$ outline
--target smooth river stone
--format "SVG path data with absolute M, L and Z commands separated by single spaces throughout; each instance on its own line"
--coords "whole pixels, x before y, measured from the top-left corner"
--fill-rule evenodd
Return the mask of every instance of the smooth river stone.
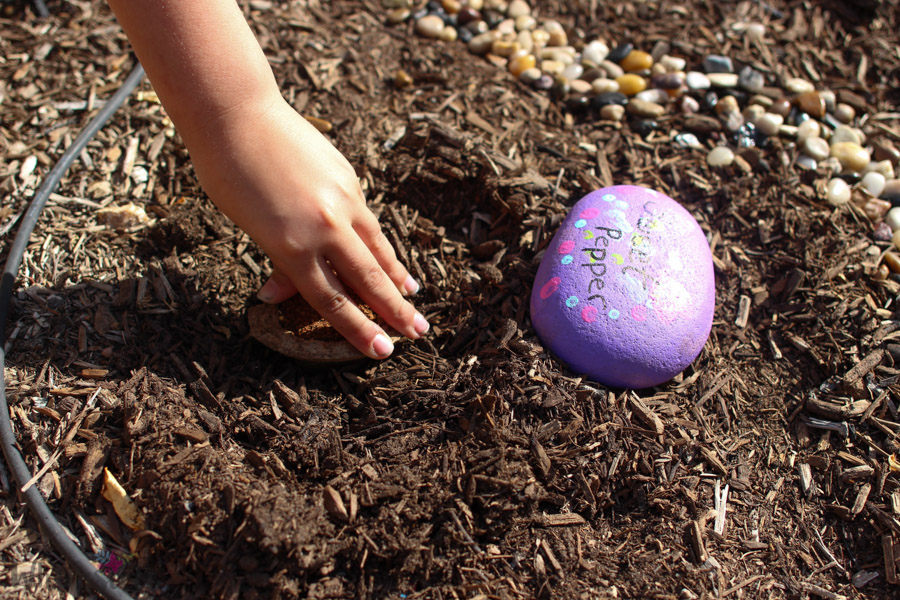
M 532 325 L 545 346 L 572 370 L 613 388 L 644 388 L 664 383 L 685 369 L 700 353 L 710 333 L 715 305 L 715 284 L 711 251 L 702 230 L 688 211 L 668 196 L 646 188 L 626 185 L 599 189 L 582 198 L 571 210 L 547 248 L 537 273 L 530 303 Z

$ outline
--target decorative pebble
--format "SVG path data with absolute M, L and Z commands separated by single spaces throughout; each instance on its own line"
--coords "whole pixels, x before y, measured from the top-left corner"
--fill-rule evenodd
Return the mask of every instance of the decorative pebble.
M 856 115 L 855 109 L 850 105 L 843 103 L 839 103 L 835 108 L 833 114 L 835 118 L 841 123 L 848 124 L 852 122 Z
M 523 15 L 515 18 L 515 27 L 516 31 L 530 31 L 536 28 L 537 24 L 537 20 L 530 15 Z
M 805 154 L 802 154 L 797 156 L 795 163 L 796 166 L 806 170 L 815 171 L 818 165 L 817 160 Z
M 535 82 L 540 78 L 542 74 L 539 68 L 534 67 L 523 70 L 519 77 L 520 81 L 526 84 L 531 85 Z
M 760 91 L 765 85 L 765 79 L 763 74 L 749 66 L 745 66 L 739 73 L 738 82 L 739 87 L 752 93 Z
M 792 106 L 790 102 L 786 99 L 782 99 L 775 100 L 768 109 L 768 111 L 774 114 L 777 114 L 783 117 L 787 117 L 791 110 Z
M 387 14 L 387 19 L 389 23 L 395 25 L 406 21 L 411 15 L 411 11 L 407 8 L 396 8 L 391 10 Z
M 481 55 L 487 53 L 491 48 L 493 42 L 499 38 L 499 33 L 492 30 L 478 34 L 469 41 L 468 46 L 469 51 L 477 55 Z
M 624 70 L 617 64 L 607 59 L 601 62 L 600 68 L 604 70 L 609 78 L 615 79 L 623 75 L 624 75 Z
M 585 46 L 582 52 L 582 57 L 584 61 L 587 61 L 595 65 L 600 65 L 603 61 L 607 59 L 609 52 L 609 48 L 606 43 L 600 40 L 594 40 Z
M 866 169 L 868 171 L 878 172 L 884 176 L 886 180 L 891 180 L 895 178 L 895 174 L 893 166 L 890 161 L 886 160 L 881 161 L 876 161 L 870 162 Z
M 625 106 L 618 104 L 608 104 L 601 107 L 600 110 L 600 117 L 605 120 L 616 121 L 620 121 L 624 118 L 625 112 Z
M 457 23 L 461 26 L 467 25 L 468 23 L 481 20 L 481 13 L 470 5 L 466 6 L 463 6 L 457 14 Z
M 734 88 L 738 86 L 739 78 L 739 74 L 729 73 L 710 73 L 706 75 L 712 87 L 729 88 Z
M 893 245 L 895 250 L 900 250 L 900 230 L 895 230 L 892 237 L 892 243 Z
M 703 146 L 697 136 L 691 133 L 683 133 L 675 136 L 674 140 L 676 145 L 682 148 L 703 149 Z
M 798 142 L 800 142 L 811 137 L 818 137 L 821 133 L 821 126 L 818 121 L 810 119 L 810 120 L 804 122 L 797 127 L 797 136 Z
M 565 63 L 555 60 L 543 60 L 540 67 L 543 72 L 552 75 L 561 75 L 566 67 Z
M 436 40 L 439 37 L 445 26 L 443 19 L 440 16 L 432 14 L 433 15 L 427 15 L 418 20 L 415 26 L 417 32 L 422 35 Z
M 895 207 L 890 209 L 884 218 L 884 222 L 890 227 L 892 231 L 900 230 L 900 207 Z
M 886 183 L 885 177 L 880 173 L 872 171 L 865 174 L 860 183 L 861 186 L 867 193 L 876 198 L 880 197 L 884 190 Z
M 734 73 L 734 67 L 731 58 L 719 55 L 707 55 L 703 61 L 703 69 L 707 74 L 716 73 Z
M 644 101 L 656 103 L 662 105 L 664 105 L 668 103 L 670 99 L 665 90 L 655 88 L 651 88 L 635 94 L 634 98 Z
M 870 161 L 870 156 L 867 150 L 858 144 L 851 142 L 840 142 L 831 145 L 831 155 L 837 158 L 845 169 L 852 171 L 861 171 L 867 166 Z
M 647 86 L 647 81 L 639 75 L 630 73 L 617 77 L 616 80 L 619 85 L 619 91 L 627 96 L 633 96 L 639 92 L 643 91 Z
M 874 143 L 874 157 L 876 161 L 889 160 L 893 166 L 897 167 L 900 162 L 900 151 L 888 142 L 884 141 Z
M 516 77 L 520 77 L 526 71 L 535 68 L 536 64 L 536 58 L 531 54 L 527 54 L 519 56 L 513 58 L 509 61 L 508 68 L 511 74 Z
M 815 91 L 815 88 L 813 84 L 801 78 L 790 78 L 785 81 L 784 87 L 787 91 L 793 94 L 802 94 Z
M 659 58 L 659 64 L 665 68 L 669 72 L 682 72 L 686 69 L 687 62 L 685 59 L 678 57 L 674 57 L 667 54 Z
M 441 31 L 438 37 L 441 41 L 448 42 L 455 42 L 458 38 L 458 32 L 456 28 L 448 25 Z
M 864 214 L 873 222 L 879 222 L 891 208 L 892 206 L 891 202 L 877 198 L 869 198 L 864 201 L 863 210 Z
M 826 201 L 833 206 L 840 206 L 849 202 L 851 198 L 851 188 L 845 180 L 840 178 L 831 178 L 826 185 Z
M 592 93 L 593 89 L 591 83 L 581 79 L 570 80 L 571 91 L 573 94 L 577 94 L 585 96 Z
M 459 0 L 442 0 L 441 3 L 443 9 L 449 14 L 458 14 L 463 6 Z
M 742 112 L 746 121 L 754 124 L 755 125 L 758 121 L 765 113 L 765 108 L 759 105 L 755 104 L 749 104 Z
M 626 113 L 642 118 L 658 118 L 665 113 L 665 107 L 655 102 L 643 100 L 636 98 L 632 98 L 626 106 Z
M 855 130 L 849 126 L 841 125 L 836 128 L 828 141 L 833 145 L 839 143 L 848 142 L 860 145 L 862 142 Z
M 734 162 L 735 156 L 733 151 L 729 148 L 725 146 L 718 146 L 707 154 L 706 160 L 708 165 L 712 167 L 724 167 L 729 166 Z
M 532 323 L 543 344 L 572 370 L 615 388 L 644 388 L 664 383 L 685 369 L 700 354 L 710 332 L 715 304 L 715 286 L 711 252 L 702 230 L 692 216 L 673 199 L 652 190 L 634 186 L 617 186 L 593 191 L 576 204 L 561 225 L 547 249 L 538 270 L 531 298 Z
M 737 100 L 733 95 L 728 95 L 720 98 L 715 107 L 716 112 L 720 115 L 731 112 L 739 112 L 740 108 Z
M 817 91 L 811 91 L 810 92 L 802 93 L 797 96 L 795 101 L 800 110 L 809 115 L 816 118 L 820 118 L 824 116 L 826 111 L 825 101 Z
M 687 114 L 693 114 L 699 111 L 700 107 L 699 102 L 691 96 L 685 96 L 680 97 L 679 104 L 679 108 L 682 113 Z
M 779 130 L 783 123 L 784 119 L 781 115 L 767 111 L 761 118 L 757 120 L 756 125 L 759 131 L 765 135 L 772 136 L 778 134 Z
M 653 63 L 653 58 L 649 53 L 639 50 L 633 50 L 624 57 L 620 63 L 620 66 L 627 72 L 638 72 L 650 69 Z
M 591 82 L 594 93 L 600 95 L 610 92 L 619 92 L 619 86 L 618 82 L 612 79 L 604 78 L 597 78 Z
M 623 106 L 628 103 L 628 97 L 620 92 L 608 92 L 597 95 L 592 101 L 594 108 L 600 109 L 605 106 L 610 105 L 619 105 Z
M 584 68 L 581 64 L 577 63 L 572 63 L 565 68 L 562 73 L 567 79 L 572 80 L 577 80 L 582 76 L 584 72 Z
M 826 160 L 831 154 L 831 149 L 827 141 L 819 137 L 808 137 L 801 144 L 801 148 L 803 152 L 818 161 Z
M 881 195 L 882 198 L 893 202 L 900 201 L 900 179 L 894 179 L 886 182 L 886 183 Z
M 887 221 L 883 221 L 876 224 L 873 232 L 873 236 L 876 241 L 880 241 L 885 242 L 890 241 L 892 237 L 892 230 L 890 226 L 885 222 Z
M 607 56 L 607 60 L 615 63 L 619 63 L 634 49 L 634 45 L 630 42 L 626 42 L 612 49 Z
M 531 8 L 525 0 L 512 0 L 509 4 L 506 15 L 511 18 L 517 18 L 517 17 L 531 14 Z

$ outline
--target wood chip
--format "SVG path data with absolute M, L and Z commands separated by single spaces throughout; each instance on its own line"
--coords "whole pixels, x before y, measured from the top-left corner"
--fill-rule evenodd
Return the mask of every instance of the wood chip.
M 323 496 L 324 506 L 326 510 L 332 517 L 348 523 L 351 519 L 339 492 L 329 485 L 326 485 L 323 491 Z

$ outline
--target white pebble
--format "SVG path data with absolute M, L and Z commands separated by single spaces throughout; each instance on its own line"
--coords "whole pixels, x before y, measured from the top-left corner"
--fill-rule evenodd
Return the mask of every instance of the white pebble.
M 818 161 L 827 159 L 830 155 L 830 148 L 828 142 L 819 137 L 809 137 L 802 142 L 801 147 L 803 152 Z
M 584 67 L 580 64 L 576 63 L 572 63 L 567 66 L 563 71 L 562 75 L 567 79 L 571 81 L 579 79 L 582 75 L 584 71 Z
M 735 157 L 733 151 L 727 147 L 723 146 L 718 146 L 710 151 L 707 156 L 707 164 L 712 167 L 723 167 L 731 165 L 733 162 Z
M 829 140 L 829 144 L 833 145 L 844 142 L 851 142 L 860 146 L 862 143 L 857 133 L 853 128 L 843 125 L 836 127 Z
M 777 134 L 784 121 L 784 117 L 778 114 L 766 112 L 757 120 L 756 125 L 758 130 L 765 135 L 769 136 L 773 136 Z
M 687 63 L 686 59 L 672 56 L 667 54 L 659 58 L 659 64 L 665 68 L 667 72 L 683 72 Z
M 706 75 L 711 84 L 716 87 L 729 88 L 737 87 L 739 80 L 739 75 L 735 73 L 710 73 Z
M 594 40 L 585 46 L 582 52 L 582 59 L 599 66 L 607 57 L 610 50 L 606 43 L 601 40 Z
M 886 180 L 891 180 L 895 179 L 895 171 L 892 163 L 888 160 L 881 161 L 873 161 L 868 164 L 865 169 L 865 173 L 870 171 L 882 174 Z
M 801 94 L 815 91 L 815 88 L 813 84 L 801 78 L 790 78 L 785 81 L 785 88 L 790 92 L 794 94 Z
M 890 209 L 884 218 L 884 222 L 890 227 L 892 231 L 897 231 L 900 227 L 900 207 L 895 207 Z
M 685 82 L 688 87 L 693 90 L 701 90 L 710 89 L 711 83 L 706 74 L 695 71 L 691 71 L 686 74 Z
M 861 187 L 867 191 L 872 196 L 876 198 L 880 197 L 886 185 L 886 178 L 881 174 L 874 171 L 870 171 L 861 179 Z
M 798 167 L 806 170 L 810 170 L 814 171 L 817 167 L 817 161 L 813 158 L 805 154 L 801 154 L 796 158 L 795 165 Z
M 851 197 L 851 189 L 848 183 L 844 180 L 840 178 L 832 178 L 826 185 L 826 201 L 833 206 L 839 206 L 848 203 Z
M 607 78 L 597 78 L 592 83 L 592 88 L 594 93 L 599 95 L 599 94 L 619 91 L 619 84 L 616 80 Z
M 670 98 L 666 91 L 658 88 L 651 88 L 638 93 L 633 97 L 636 99 L 665 105 L 669 102 Z
M 805 121 L 798 126 L 797 134 L 797 138 L 799 142 L 812 137 L 819 137 L 821 132 L 821 127 L 818 121 L 811 119 Z

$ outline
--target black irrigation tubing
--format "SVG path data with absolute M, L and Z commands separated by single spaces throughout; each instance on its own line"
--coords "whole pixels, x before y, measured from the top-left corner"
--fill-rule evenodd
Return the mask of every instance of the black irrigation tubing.
M 11 247 L 0 281 L 0 447 L 20 491 L 33 477 L 17 448 L 5 392 L 6 383 L 4 375 L 6 354 L 5 350 L 6 326 L 10 313 L 11 300 L 16 276 L 31 234 L 46 202 L 70 166 L 88 143 L 143 79 L 144 73 L 142 66 L 138 63 L 121 86 L 107 101 L 70 146 L 49 173 L 29 205 Z M 41 529 L 72 569 L 82 577 L 99 595 L 109 600 L 132 600 L 131 596 L 122 590 L 95 567 L 81 549 L 69 536 L 46 504 L 36 485 L 32 485 L 21 495 Z

